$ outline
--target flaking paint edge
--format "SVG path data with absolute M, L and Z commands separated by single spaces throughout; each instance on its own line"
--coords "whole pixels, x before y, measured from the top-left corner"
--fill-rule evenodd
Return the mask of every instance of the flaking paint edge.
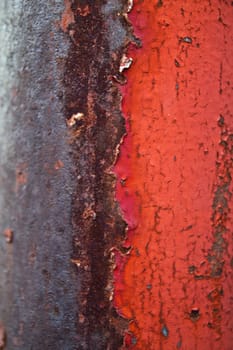
M 115 72 L 112 76 L 113 86 L 111 91 L 114 95 L 114 89 L 117 88 L 120 99 L 113 99 L 112 113 L 117 110 L 125 124 L 121 109 L 122 97 L 120 97 L 120 89 L 116 81 L 122 84 L 126 82 L 124 75 L 122 74 L 124 70 L 130 67 L 132 60 L 126 56 L 127 49 L 130 43 L 133 42 L 138 45 L 140 41 L 134 37 L 132 27 L 128 19 L 127 14 L 132 8 L 133 2 L 123 0 L 118 2 L 120 11 L 116 13 L 119 30 L 120 40 L 116 39 L 115 34 L 115 23 L 110 20 L 111 16 L 107 12 L 118 5 L 110 0 L 101 9 L 105 21 L 108 28 L 107 33 L 109 41 L 110 50 L 112 53 L 111 61 L 115 68 Z M 125 255 L 125 249 L 123 245 L 122 236 L 125 237 L 127 232 L 126 221 L 114 195 L 116 183 L 116 177 L 113 169 L 114 165 L 117 161 L 121 144 L 124 142 L 124 138 L 128 133 L 124 130 L 120 137 L 118 142 L 112 150 L 113 154 L 111 163 L 105 170 L 107 176 L 112 178 L 112 194 L 115 205 L 115 219 L 118 223 L 120 217 L 124 225 L 120 224 L 120 230 L 124 229 L 124 232 L 117 232 L 117 237 L 112 237 L 112 244 L 105 249 L 105 253 L 103 248 L 103 254 L 110 253 L 109 262 L 104 261 L 109 265 L 108 272 L 108 281 L 105 290 L 112 305 L 111 308 L 115 309 L 112 302 L 114 293 L 113 272 L 115 267 L 114 250 L 116 249 Z M 81 109 L 66 115 L 66 123 L 72 134 L 71 143 L 75 143 L 78 137 L 88 129 L 92 128 L 94 129 L 97 122 L 98 116 L 94 117 L 94 108 L 93 102 L 94 96 L 91 97 L 89 91 L 88 103 L 89 109 L 87 113 L 91 113 L 93 116 L 87 124 L 82 127 L 81 123 L 85 117 L 85 112 Z M 85 17 L 90 14 L 91 9 L 88 1 L 80 3 L 76 1 L 72 9 L 70 0 L 65 0 L 65 9 L 61 21 L 61 27 L 64 32 L 69 34 L 72 42 L 75 42 L 75 20 L 74 7 L 78 5 L 78 10 L 81 15 Z M 109 321 L 123 337 L 127 329 L 127 322 L 122 316 L 118 310 L 116 310 L 118 316 L 114 317 L 109 314 Z M 78 269 L 83 265 L 82 259 L 79 259 L 74 255 L 70 262 L 75 264 Z M 93 205 L 90 216 L 90 209 L 86 218 L 96 220 L 96 211 Z M 80 123 L 81 126 L 77 132 L 72 132 L 72 127 Z M 86 273 L 88 273 L 88 267 L 91 258 L 86 255 Z M 85 324 L 85 316 L 81 313 L 81 323 Z M 112 349 L 119 348 L 112 343 L 107 345 Z M 88 283 L 91 284 L 90 275 L 87 279 Z M 83 333 L 88 333 L 84 326 Z M 83 6 L 89 10 L 84 12 Z M 88 230 L 88 225 L 85 229 Z M 83 303 L 84 299 L 88 296 L 84 296 Z M 109 5 L 108 9 L 105 7 Z

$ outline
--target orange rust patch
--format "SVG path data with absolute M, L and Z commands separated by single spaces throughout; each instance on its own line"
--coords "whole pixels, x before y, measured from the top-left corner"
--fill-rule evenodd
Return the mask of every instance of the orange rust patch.
M 77 10 L 80 15 L 85 17 L 86 16 L 90 14 L 90 9 L 88 5 L 83 6 L 85 7 L 78 7 Z
M 15 189 L 16 193 L 18 192 L 21 187 L 27 183 L 28 177 L 28 172 L 27 167 L 28 167 L 27 163 L 21 163 L 23 164 L 19 164 L 16 169 L 16 180 Z
M 96 218 L 96 214 L 94 210 L 90 207 L 87 207 L 84 211 L 82 215 L 83 219 L 87 219 L 91 218 L 95 219 Z
M 75 22 L 74 15 L 74 14 L 71 8 L 71 1 L 69 0 L 64 0 L 65 4 L 65 9 L 62 15 L 61 22 L 60 27 L 61 25 L 61 29 L 65 32 L 67 32 L 69 25 Z
M 52 175 L 56 174 L 56 172 L 64 167 L 64 164 L 62 160 L 59 159 L 55 161 L 54 164 L 45 163 L 44 165 L 44 169 L 48 174 Z
M 8 228 L 6 229 L 5 229 L 3 233 L 5 237 L 7 243 L 12 243 L 13 241 L 13 230 L 9 228 Z
M 54 165 L 54 169 L 57 170 L 58 170 L 64 167 L 64 163 L 60 160 L 57 160 Z

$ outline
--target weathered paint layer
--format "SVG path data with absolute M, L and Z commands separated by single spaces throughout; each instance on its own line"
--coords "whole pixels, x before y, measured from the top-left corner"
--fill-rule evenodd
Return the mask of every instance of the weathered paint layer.
M 232 233 L 233 229 L 232 174 L 233 103 L 232 99 L 233 79 L 232 57 L 233 53 L 233 9 L 231 1 L 210 0 L 198 1 L 141 1 L 137 0 L 130 18 L 136 34 L 141 38 L 143 46 L 139 51 L 132 47 L 127 54 L 135 60 L 127 74 L 128 83 L 123 89 L 123 110 L 127 123 L 128 133 L 121 147 L 121 155 L 114 169 L 118 177 L 117 197 L 128 225 L 128 237 L 124 247 L 131 248 L 128 254 L 116 253 L 115 286 L 115 304 L 120 314 L 130 320 L 129 330 L 125 337 L 125 349 L 198 349 L 231 350 L 233 341 L 232 331 L 233 323 L 231 291 L 233 287 L 232 274 Z

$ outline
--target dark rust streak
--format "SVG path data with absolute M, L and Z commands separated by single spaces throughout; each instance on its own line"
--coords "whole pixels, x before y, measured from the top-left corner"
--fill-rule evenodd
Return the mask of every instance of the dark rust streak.
M 222 115 L 218 121 L 218 125 L 221 129 L 220 150 L 217 155 L 216 166 L 216 181 L 214 193 L 214 198 L 212 206 L 213 209 L 212 220 L 213 233 L 214 241 L 210 252 L 208 258 L 211 268 L 211 277 L 216 278 L 220 277 L 222 274 L 224 263 L 223 254 L 227 247 L 227 242 L 225 236 L 228 232 L 227 223 L 229 216 L 229 208 L 228 203 L 231 198 L 230 187 L 232 179 L 231 173 L 232 173 L 233 134 L 230 133 Z
M 216 181 L 214 189 L 214 197 L 212 207 L 213 211 L 211 221 L 212 221 L 213 235 L 213 243 L 208 255 L 208 259 L 210 266 L 210 273 L 209 277 L 213 282 L 213 289 L 207 296 L 212 305 L 212 322 L 209 323 L 209 326 L 214 329 L 221 338 L 222 334 L 221 326 L 222 314 L 222 299 L 224 292 L 222 285 L 222 280 L 224 265 L 224 253 L 226 253 L 227 247 L 227 234 L 229 234 L 228 223 L 230 210 L 228 204 L 231 198 L 230 188 L 232 179 L 232 172 L 233 166 L 232 162 L 233 146 L 233 135 L 230 131 L 222 115 L 219 116 L 218 125 L 221 131 L 220 138 L 220 149 L 217 154 L 216 165 Z
M 118 71 L 122 55 L 125 49 L 127 38 L 124 44 L 113 52 L 111 51 L 104 17 L 101 12 L 104 1 L 73 0 L 70 7 L 74 16 L 69 15 L 73 20 L 68 25 L 67 30 L 71 39 L 71 43 L 67 59 L 64 80 L 65 87 L 64 110 L 71 137 L 71 145 L 74 168 L 74 172 L 77 179 L 77 186 L 74 190 L 72 223 L 73 227 L 73 255 L 71 259 L 82 275 L 82 287 L 78 294 L 78 315 L 77 319 L 79 349 L 119 349 L 123 343 L 123 332 L 125 328 L 125 322 L 118 316 L 111 303 L 112 291 L 112 275 L 111 247 L 120 245 L 124 237 L 126 225 L 122 218 L 117 204 L 114 198 L 115 186 L 115 178 L 109 171 L 115 160 L 117 147 L 125 133 L 124 120 L 120 111 L 120 92 L 111 79 Z M 127 22 L 122 21 L 123 25 L 127 26 Z

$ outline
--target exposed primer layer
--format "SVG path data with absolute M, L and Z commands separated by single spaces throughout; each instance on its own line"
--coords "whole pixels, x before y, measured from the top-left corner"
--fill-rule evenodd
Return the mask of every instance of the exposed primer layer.
M 115 311 L 111 302 L 113 293 L 112 278 L 113 261 L 111 253 L 113 247 L 120 247 L 125 234 L 126 225 L 122 217 L 114 195 L 115 191 L 115 176 L 110 172 L 116 158 L 119 145 L 125 133 L 125 123 L 120 110 L 121 96 L 118 88 L 113 80 L 114 76 L 119 74 L 120 62 L 131 36 L 131 28 L 127 20 L 126 14 L 128 7 L 128 2 L 124 0 L 103 2 L 99 0 L 95 1 L 87 0 L 65 1 L 66 6 L 61 25 L 63 30 L 69 34 L 71 41 L 64 77 L 65 92 L 64 101 L 64 111 L 70 139 L 75 175 L 77 183 L 73 196 L 73 213 L 72 217 L 73 231 L 73 254 L 71 260 L 78 272 L 82 277 L 82 283 L 81 290 L 77 292 L 78 306 L 77 324 L 78 334 L 78 349 L 119 349 L 123 343 L 123 334 L 127 324 Z

